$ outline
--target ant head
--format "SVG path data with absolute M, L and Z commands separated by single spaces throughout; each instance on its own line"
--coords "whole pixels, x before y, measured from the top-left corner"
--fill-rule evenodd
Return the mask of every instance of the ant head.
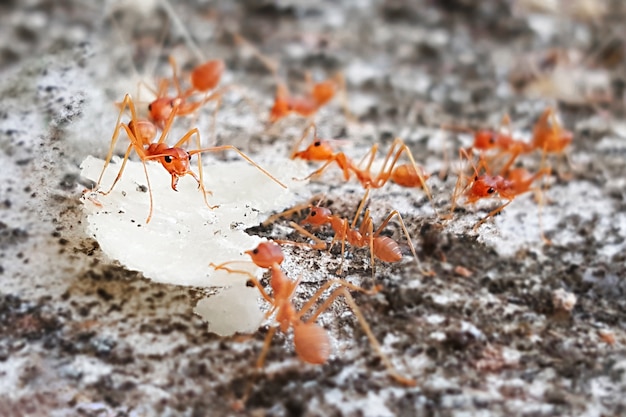
M 296 153 L 294 157 L 314 161 L 327 161 L 334 155 L 334 151 L 331 145 L 328 141 L 317 138 L 315 138 L 313 142 L 304 150 Z
M 149 145 L 154 139 L 157 133 L 157 128 L 153 123 L 148 120 L 141 119 L 139 120 L 131 120 L 128 124 L 128 126 L 132 132 L 136 139 L 137 139 L 144 145 Z
M 474 138 L 474 143 L 473 147 L 477 149 L 486 150 L 490 149 L 495 146 L 497 139 L 497 133 L 491 130 L 480 130 L 475 133 Z
M 482 198 L 486 198 L 492 195 L 499 190 L 502 179 L 501 177 L 493 176 L 484 174 L 480 176 L 475 176 L 471 186 L 466 192 L 467 202 L 472 203 L 477 201 Z
M 191 155 L 185 150 L 181 148 L 168 148 L 163 150 L 157 155 L 155 156 L 164 168 L 173 176 L 179 177 L 191 173 L 190 164 Z
M 302 224 L 323 225 L 329 221 L 331 216 L 332 216 L 332 212 L 328 208 L 312 206 L 308 215 L 302 222 Z
M 280 264 L 285 259 L 281 248 L 277 243 L 270 241 L 259 243 L 256 249 L 246 251 L 245 253 L 249 255 L 254 263 L 261 268 L 270 268 L 274 264 Z

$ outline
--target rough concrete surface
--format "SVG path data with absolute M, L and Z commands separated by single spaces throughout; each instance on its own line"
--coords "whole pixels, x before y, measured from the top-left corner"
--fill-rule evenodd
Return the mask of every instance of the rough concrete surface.
M 161 2 L 105 2 L 33 0 L 0 4 L 0 343 L 0 416 L 286 415 L 609 416 L 626 415 L 625 262 L 626 214 L 625 7 L 622 1 L 497 1 L 355 0 L 342 2 L 256 1 L 212 1 L 176 2 L 175 13 L 188 31 L 184 32 Z M 418 381 L 414 388 L 393 382 L 349 309 L 339 300 L 317 320 L 333 339 L 333 354 L 326 365 L 305 365 L 294 355 L 292 335 L 276 335 L 263 370 L 253 369 L 269 327 L 265 325 L 253 334 L 218 338 L 193 311 L 195 303 L 217 289 L 157 284 L 107 258 L 87 234 L 81 194 L 94 184 L 79 176 L 79 164 L 89 155 L 105 157 L 117 115 L 114 103 L 137 91 L 140 79 L 149 85 L 172 73 L 166 59 L 171 54 L 186 72 L 202 59 L 223 58 L 228 66 L 222 84 L 236 86 L 225 95 L 217 117 L 217 143 L 235 145 L 257 158 L 285 159 L 307 122 L 294 115 L 269 128 L 266 120 L 277 82 L 247 47 L 233 43 L 232 33 L 240 33 L 279 64 L 279 75 L 297 92 L 308 70 L 317 81 L 342 70 L 346 80 L 351 119 L 342 112 L 340 100 L 334 100 L 315 116 L 321 137 L 342 139 L 342 149 L 357 161 L 376 142 L 384 153 L 396 135 L 404 139 L 418 162 L 427 169 L 438 218 L 423 191 L 390 184 L 371 193 L 369 204 L 376 225 L 394 208 L 401 213 L 422 262 L 436 276 L 421 276 L 395 220 L 384 231 L 400 242 L 405 258 L 396 264 L 376 263 L 375 282 L 383 287 L 376 296 L 353 294 L 384 350 L 400 372 Z M 551 246 L 540 240 L 539 207 L 531 192 L 518 197 L 501 213 L 474 231 L 473 224 L 498 205 L 497 199 L 459 207 L 447 218 L 459 168 L 457 150 L 472 143 L 469 132 L 440 126 L 495 127 L 508 112 L 515 134 L 528 139 L 535 121 L 546 106 L 554 107 L 574 137 L 566 158 L 547 158 L 554 174 L 545 178 L 541 219 Z M 334 276 L 340 261 L 339 244 L 328 253 L 285 245 L 284 272 L 302 281 L 294 302 L 299 305 L 325 281 Z M 332 167 L 309 189 L 338 215 L 352 217 L 364 191 Z M 372 285 L 368 251 L 348 248 L 342 277 L 365 286 Z M 248 229 L 251 235 L 305 241 L 282 219 L 270 226 Z M 194 117 L 180 119 L 172 137 L 196 125 L 210 141 L 211 103 Z M 536 152 L 518 161 L 532 171 L 541 167 L 541 154 Z M 332 233 L 324 229 L 317 234 L 330 241 Z

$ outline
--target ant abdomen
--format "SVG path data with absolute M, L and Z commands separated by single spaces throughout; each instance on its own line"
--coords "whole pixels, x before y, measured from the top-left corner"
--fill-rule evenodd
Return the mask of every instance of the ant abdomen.
M 373 246 L 374 256 L 378 259 L 384 262 L 399 262 L 402 258 L 402 254 L 398 243 L 389 237 L 385 236 L 379 236 L 373 239 Z
M 322 364 L 326 363 L 331 353 L 331 346 L 330 339 L 325 329 L 314 323 L 299 322 L 294 325 L 294 343 L 296 352 L 302 361 L 312 364 Z

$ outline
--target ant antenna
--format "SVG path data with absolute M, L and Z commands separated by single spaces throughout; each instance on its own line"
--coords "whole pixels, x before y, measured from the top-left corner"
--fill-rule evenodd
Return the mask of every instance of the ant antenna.
M 171 20 L 177 28 L 180 33 L 183 37 L 188 47 L 193 53 L 200 62 L 204 62 L 206 59 L 198 47 L 196 43 L 192 38 L 189 32 L 181 20 L 167 0 L 161 0 L 161 4 L 163 8 L 166 12 Z

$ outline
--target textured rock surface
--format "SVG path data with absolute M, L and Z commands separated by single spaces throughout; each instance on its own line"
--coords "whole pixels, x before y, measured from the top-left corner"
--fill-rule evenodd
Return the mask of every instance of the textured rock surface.
M 531 194 L 517 198 L 504 212 L 474 232 L 471 227 L 486 211 L 464 206 L 447 222 L 437 220 L 424 193 L 389 185 L 371 194 L 370 209 L 377 222 L 393 209 L 400 210 L 422 260 L 435 270 L 436 277 L 420 277 L 397 224 L 387 228 L 401 243 L 407 258 L 398 264 L 376 266 L 376 280 L 385 288 L 376 296 L 354 295 L 378 339 L 399 369 L 419 381 L 415 389 L 393 385 L 350 311 L 339 301 L 318 320 L 333 336 L 333 356 L 325 366 L 302 365 L 293 352 L 291 335 L 275 337 L 265 369 L 253 378 L 253 367 L 268 329 L 224 339 L 210 332 L 193 310 L 194 303 L 217 290 L 155 283 L 108 260 L 87 233 L 80 195 L 89 182 L 79 176 L 79 163 L 89 155 L 105 156 L 117 113 L 114 102 L 137 90 L 138 71 L 149 84 L 171 72 L 165 59 L 170 53 L 187 70 L 197 63 L 197 54 L 158 2 L 140 2 L 141 8 L 111 1 L 105 10 L 88 2 L 33 1 L 0 5 L 0 283 L 0 415 L 227 415 L 253 379 L 244 414 L 257 415 L 619 415 L 625 413 L 625 352 L 626 122 L 624 111 L 624 4 L 606 0 L 607 15 L 580 17 L 580 8 L 562 9 L 556 16 L 529 12 L 528 2 L 404 1 L 360 1 L 302 4 L 296 1 L 200 2 L 175 8 L 205 58 L 222 57 L 229 67 L 223 83 L 238 86 L 226 95 L 217 119 L 217 142 L 232 144 L 259 158 L 285 158 L 305 123 L 292 117 L 269 129 L 265 123 L 276 82 L 246 48 L 236 47 L 228 31 L 239 31 L 281 64 L 281 73 L 296 90 L 308 69 L 319 80 L 340 69 L 346 74 L 350 108 L 359 122 L 348 122 L 337 102 L 323 108 L 317 119 L 321 136 L 349 140 L 343 149 L 358 160 L 374 142 L 386 149 L 396 135 L 406 140 L 418 161 L 435 174 L 448 163 L 444 155 L 470 143 L 470 135 L 439 130 L 439 125 L 493 126 L 509 111 L 516 132 L 528 136 L 536 118 L 547 105 L 558 106 L 563 122 L 576 133 L 570 151 L 573 166 L 552 162 L 562 175 L 551 178 L 542 212 L 543 226 L 553 245 L 544 246 L 539 236 L 537 206 Z M 570 48 L 589 59 L 569 60 L 577 75 L 589 64 L 594 82 L 614 96 L 609 103 L 583 104 L 603 97 L 597 89 L 563 89 L 567 79 L 537 87 L 517 60 L 531 52 L 537 55 L 551 47 Z M 297 303 L 304 300 L 339 267 L 339 247 L 328 253 L 287 247 L 284 268 L 291 277 L 303 276 Z M 311 193 L 325 194 L 324 204 L 340 215 L 351 217 L 364 192 L 354 183 L 346 184 L 332 168 L 319 182 L 310 184 Z M 344 269 L 347 280 L 368 285 L 371 278 L 367 250 L 349 250 Z M 429 179 L 438 211 L 446 212 L 456 180 L 455 165 L 447 177 Z M 298 238 L 283 220 L 273 226 L 251 228 L 248 233 L 269 238 Z M 211 109 L 208 105 L 195 122 L 210 140 Z M 576 295 L 572 312 L 555 305 L 554 294 Z M 515 75 L 516 85 L 532 84 L 533 97 L 514 92 L 507 77 Z M 184 119 L 171 136 L 181 135 L 194 120 Z M 537 169 L 540 157 L 535 153 L 523 161 Z

